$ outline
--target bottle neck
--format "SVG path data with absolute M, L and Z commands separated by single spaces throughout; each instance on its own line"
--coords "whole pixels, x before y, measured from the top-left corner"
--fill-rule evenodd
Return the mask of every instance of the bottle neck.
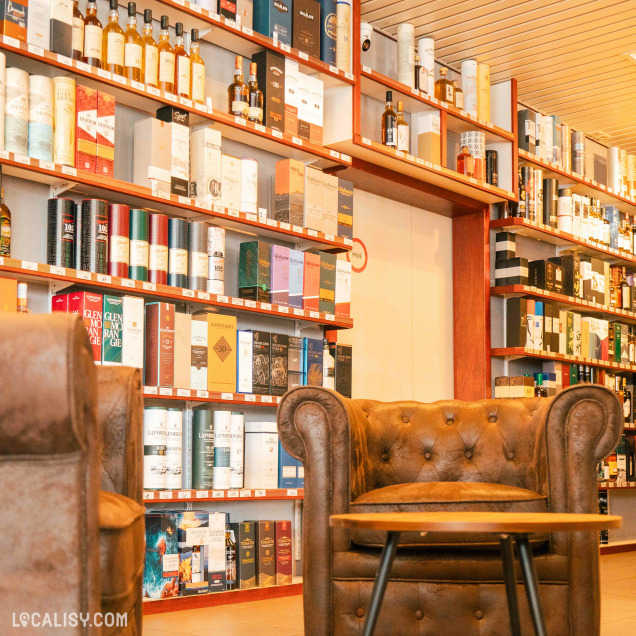
M 177 36 L 175 40 L 175 46 L 177 46 L 183 48 L 184 48 L 184 40 L 183 36 Z
M 257 88 L 257 80 L 256 75 L 250 75 L 249 77 L 249 81 L 250 85 L 254 88 Z
M 235 68 L 234 77 L 236 82 L 241 82 L 243 81 L 242 70 L 237 68 L 236 70 Z
M 386 103 L 386 107 L 387 111 L 389 109 L 393 110 L 392 101 L 388 100 Z
M 96 16 L 97 12 L 97 7 L 95 2 L 89 2 L 86 8 L 86 12 L 87 16 Z
M 118 23 L 119 21 L 119 14 L 117 10 L 113 9 L 109 11 L 109 22 L 113 22 Z
M 134 28 L 136 31 L 137 25 L 137 20 L 135 16 L 129 16 L 127 23 L 128 28 Z
M 170 35 L 168 29 L 162 29 L 160 33 L 160 40 L 163 41 L 169 42 Z
M 150 23 L 144 23 L 143 30 L 143 34 L 146 36 L 152 36 L 153 29 L 152 28 L 152 24 Z
M 198 41 L 192 41 L 191 43 L 190 50 L 190 54 L 192 55 L 196 54 L 197 56 L 199 53 L 199 45 Z

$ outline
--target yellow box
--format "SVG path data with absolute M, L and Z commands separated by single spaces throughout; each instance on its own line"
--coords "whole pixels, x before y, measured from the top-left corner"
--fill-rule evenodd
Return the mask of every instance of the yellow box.
M 236 393 L 237 344 L 237 317 L 208 313 L 208 391 Z

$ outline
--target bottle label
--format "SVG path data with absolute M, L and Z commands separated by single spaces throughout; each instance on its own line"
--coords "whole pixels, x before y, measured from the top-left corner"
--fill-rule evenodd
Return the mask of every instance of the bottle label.
M 232 114 L 242 116 L 247 116 L 249 108 L 248 103 L 243 101 L 237 100 L 232 100 Z
M 187 275 L 188 271 L 188 250 L 177 248 L 171 248 L 169 251 L 170 254 L 169 259 L 169 274 L 178 274 Z
M 142 49 L 141 45 L 134 43 L 125 43 L 125 60 L 124 65 L 128 68 L 141 68 L 142 54 Z
M 397 128 L 397 149 L 402 151 L 409 152 L 410 141 L 409 136 L 409 125 L 399 125 Z
M 153 86 L 157 86 L 158 70 L 158 47 L 151 45 L 146 45 L 145 50 L 145 62 L 144 83 L 149 84 Z
M 248 111 L 247 115 L 249 119 L 259 121 L 257 122 L 262 123 L 263 117 L 263 112 L 262 108 L 250 106 L 248 107 Z
M 111 32 L 108 33 L 107 48 L 107 64 L 109 65 L 124 66 L 124 36 L 119 33 Z
M 136 239 L 130 240 L 130 267 L 148 267 L 149 249 L 148 242 Z
M 150 270 L 167 271 L 168 267 L 168 248 L 164 245 L 153 244 L 149 246 L 149 262 L 148 266 Z
M 386 130 L 386 145 L 392 147 L 397 147 L 397 127 L 388 127 Z
M 103 34 L 101 28 L 95 25 L 86 25 L 84 32 L 84 58 L 96 58 L 100 60 L 102 59 L 102 38 Z
M 205 66 L 202 64 L 197 62 L 192 64 L 192 92 L 191 99 L 195 102 L 204 103 L 205 99 Z
M 428 75 L 427 71 L 424 67 L 420 67 L 418 74 L 418 86 L 419 90 L 424 91 L 422 92 L 428 93 Z
M 174 53 L 168 52 L 161 52 L 159 58 L 159 81 L 173 84 L 175 76 L 175 58 Z
M 185 56 L 179 56 L 178 61 L 178 72 L 177 77 L 178 81 L 177 94 L 183 94 L 190 95 L 190 60 Z
M 454 99 L 454 88 L 452 84 L 446 84 L 445 87 L 445 101 L 451 103 L 453 103 Z
M 129 260 L 129 241 L 128 237 L 120 236 L 111 236 L 109 241 L 110 245 L 110 262 L 115 263 L 121 263 L 128 264 Z
M 84 22 L 81 18 L 73 17 L 72 38 L 72 50 L 80 52 L 80 56 L 83 55 L 84 45 Z
M 631 412 L 631 403 L 629 400 L 625 400 L 623 404 L 624 417 L 626 420 L 630 418 Z
M 455 92 L 455 106 L 458 108 L 463 110 L 464 106 L 463 92 Z

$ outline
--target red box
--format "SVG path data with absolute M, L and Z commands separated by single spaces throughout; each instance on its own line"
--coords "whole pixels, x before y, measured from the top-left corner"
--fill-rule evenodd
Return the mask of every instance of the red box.
M 97 98 L 97 133 L 96 137 L 97 143 L 96 175 L 114 177 L 115 122 L 115 97 L 99 91 Z
M 95 173 L 97 160 L 97 125 L 98 91 L 81 85 L 76 86 L 76 168 L 88 172 Z
M 303 282 L 303 309 L 319 311 L 320 280 L 320 254 L 304 253 L 304 259 Z
M 145 347 L 145 385 L 151 386 L 174 387 L 174 336 L 175 307 L 173 304 L 156 302 L 146 304 Z
M 69 294 L 64 294 L 62 295 L 56 295 L 52 297 L 51 306 L 52 312 L 59 312 L 68 313 L 68 306 Z
M 102 295 L 95 294 L 87 292 L 69 293 L 68 306 L 68 313 L 81 316 L 88 332 L 93 351 L 95 362 L 101 363 L 103 299 Z
M 287 585 L 292 583 L 292 538 L 291 521 L 283 520 L 275 522 L 275 539 L 276 561 L 276 585 Z

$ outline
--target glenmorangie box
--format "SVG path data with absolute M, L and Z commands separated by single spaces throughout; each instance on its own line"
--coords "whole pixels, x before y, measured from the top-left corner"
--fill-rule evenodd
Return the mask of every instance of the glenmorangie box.
M 335 314 L 335 297 L 336 275 L 336 264 L 337 258 L 335 254 L 320 252 L 320 279 L 319 302 L 319 311 L 331 314 Z
M 271 395 L 278 396 L 284 395 L 288 389 L 288 357 L 289 341 L 290 337 L 288 335 L 271 333 L 271 366 L 270 381 Z
M 121 296 L 103 295 L 102 343 L 102 365 L 122 365 L 122 343 L 123 321 L 123 299 Z
M 257 80 L 259 88 L 263 94 L 263 124 L 284 133 L 285 96 L 285 60 L 284 56 L 276 52 L 265 50 L 253 55 L 252 59 L 257 65 Z M 279 42 L 283 42 L 291 45 L 291 27 L 289 42 L 279 38 Z M 257 15 L 255 6 L 255 23 Z M 254 29 L 258 31 L 255 25 Z
M 248 589 L 256 587 L 256 549 L 255 522 L 230 523 L 230 528 L 234 531 L 236 547 L 237 581 L 239 589 Z
M 276 556 L 275 533 L 275 522 L 271 521 L 255 521 L 257 554 L 256 570 L 257 578 L 257 583 L 259 587 L 266 587 L 276 585 Z

